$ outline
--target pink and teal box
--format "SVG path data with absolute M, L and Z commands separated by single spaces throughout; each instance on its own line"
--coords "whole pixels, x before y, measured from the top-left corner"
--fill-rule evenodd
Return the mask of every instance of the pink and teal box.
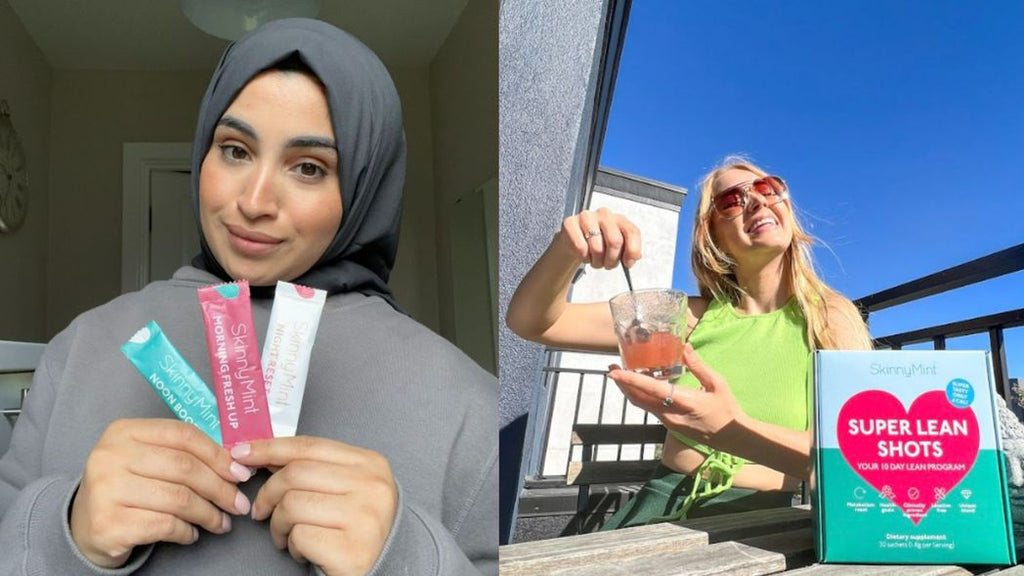
M 819 561 L 844 563 L 981 564 L 1014 564 L 1015 556 L 1004 459 L 1001 449 L 990 359 L 986 352 L 958 351 L 883 351 L 867 352 L 818 351 L 814 360 L 814 445 L 811 484 Z

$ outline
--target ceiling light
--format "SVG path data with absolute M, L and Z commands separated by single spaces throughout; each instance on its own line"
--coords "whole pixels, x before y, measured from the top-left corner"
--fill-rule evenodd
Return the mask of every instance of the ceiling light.
M 263 24 L 278 19 L 294 17 L 316 18 L 320 8 L 320 0 L 179 0 L 182 10 L 186 17 L 197 27 L 208 34 L 224 39 L 234 41 Z

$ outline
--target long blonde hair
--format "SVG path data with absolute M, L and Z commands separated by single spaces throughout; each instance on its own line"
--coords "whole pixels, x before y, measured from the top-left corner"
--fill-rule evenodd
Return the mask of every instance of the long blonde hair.
M 816 349 L 838 349 L 838 342 L 830 327 L 830 313 L 839 313 L 858 329 L 861 348 L 870 348 L 871 339 L 859 311 L 850 301 L 825 284 L 815 272 L 811 251 L 815 241 L 801 226 L 790 201 L 790 210 L 793 233 L 792 240 L 785 253 L 786 279 L 807 322 L 807 342 Z M 700 184 L 700 199 L 693 230 L 691 262 L 701 296 L 726 300 L 736 305 L 745 293 L 737 282 L 733 260 L 714 241 L 711 226 L 711 217 L 714 181 L 723 173 L 732 169 L 746 170 L 760 178 L 768 174 L 745 158 L 731 155 L 705 176 Z

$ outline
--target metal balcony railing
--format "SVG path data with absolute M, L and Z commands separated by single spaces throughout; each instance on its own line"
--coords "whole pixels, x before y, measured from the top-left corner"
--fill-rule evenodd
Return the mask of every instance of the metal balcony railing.
M 556 349 L 547 349 L 543 374 L 547 393 L 546 412 L 543 421 L 543 435 L 531 477 L 535 480 L 564 480 L 569 461 L 582 459 L 581 448 L 572 446 L 570 440 L 573 427 L 578 424 L 658 424 L 657 420 L 648 413 L 626 402 L 618 387 L 607 376 L 606 370 L 567 365 L 567 364 L 606 365 L 619 359 L 615 356 L 574 352 Z M 625 444 L 616 446 L 601 446 L 597 452 L 595 460 L 650 460 L 659 457 L 658 444 Z M 568 361 L 559 363 L 559 359 L 568 357 Z
M 861 310 L 866 321 L 870 321 L 870 314 L 877 311 L 1024 270 L 1024 243 L 858 299 L 855 303 Z M 1008 372 L 1004 339 L 1005 331 L 1009 329 L 1024 326 L 1024 307 L 1007 311 L 875 338 L 876 348 L 900 349 L 909 345 L 930 342 L 935 350 L 946 349 L 946 340 L 950 338 L 988 333 L 994 376 L 997 390 L 1010 406 L 1015 406 L 1014 396 Z M 1024 290 L 1020 290 L 1021 302 L 1024 303 Z

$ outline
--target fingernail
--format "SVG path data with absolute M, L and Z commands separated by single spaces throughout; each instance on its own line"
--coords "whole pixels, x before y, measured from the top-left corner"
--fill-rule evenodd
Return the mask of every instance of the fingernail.
M 239 515 L 243 515 L 247 514 L 250 510 L 250 502 L 243 493 L 239 491 L 236 495 L 235 502 L 235 507 Z
M 254 521 L 259 521 L 262 519 L 262 515 L 255 504 L 253 504 L 251 512 L 251 516 Z
M 230 466 L 230 471 L 231 475 L 241 482 L 245 482 L 249 480 L 251 476 L 251 472 L 250 469 L 238 463 L 233 461 Z
M 230 531 L 232 526 L 232 522 L 230 517 L 227 513 L 222 513 L 222 533 L 226 533 Z
M 193 536 L 192 543 L 198 541 L 199 537 L 199 533 L 198 529 L 194 526 L 192 528 Z
M 238 444 L 231 448 L 230 453 L 234 459 L 243 458 L 249 455 L 251 451 L 251 446 L 247 443 Z

